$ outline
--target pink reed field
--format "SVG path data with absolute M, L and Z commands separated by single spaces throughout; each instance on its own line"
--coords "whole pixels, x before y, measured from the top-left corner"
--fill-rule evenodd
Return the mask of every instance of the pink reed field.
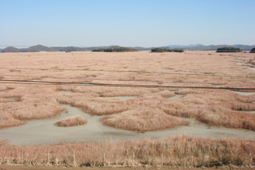
M 3 129 L 26 125 L 30 120 L 49 119 L 59 116 L 65 112 L 64 104 L 79 108 L 83 111 L 91 115 L 103 116 L 101 124 L 117 129 L 128 130 L 141 133 L 164 130 L 189 125 L 183 118 L 192 118 L 199 122 L 215 127 L 221 127 L 241 129 L 255 131 L 255 64 L 255 54 L 249 53 L 215 53 L 211 51 L 191 51 L 180 53 L 165 53 L 133 52 L 113 53 L 73 52 L 69 53 L 61 52 L 33 53 L 0 53 L 0 137 Z M 142 139 L 130 141 L 93 143 L 70 143 L 36 146 L 17 146 L 8 144 L 4 141 L 0 141 L 0 163 L 35 165 L 75 165 L 79 166 L 86 165 L 94 166 L 103 165 L 155 165 L 178 166 L 219 166 L 223 164 L 246 165 L 255 165 L 255 140 L 230 138 L 226 139 L 200 138 L 185 136 L 179 136 L 161 139 Z M 64 118 L 54 125 L 67 127 L 81 125 L 86 126 L 89 121 L 82 116 Z

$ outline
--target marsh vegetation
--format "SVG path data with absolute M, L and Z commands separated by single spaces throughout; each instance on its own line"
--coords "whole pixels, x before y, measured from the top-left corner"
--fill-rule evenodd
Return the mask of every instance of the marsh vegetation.
M 134 151 L 136 160 L 135 164 L 158 164 L 161 159 L 161 154 L 165 155 L 163 164 L 185 166 L 184 161 L 193 166 L 210 165 L 215 165 L 220 162 L 219 153 L 221 153 L 221 164 L 248 165 L 250 160 L 253 165 L 255 152 L 254 148 L 255 124 L 255 96 L 254 82 L 255 71 L 243 66 L 252 63 L 255 59 L 253 53 L 216 53 L 195 51 L 197 52 L 167 53 L 135 52 L 131 53 L 103 53 L 83 52 L 63 53 L 24 53 L 20 54 L 4 53 L 0 54 L 0 72 L 1 76 L 0 95 L 0 138 L 4 140 L 9 139 L 10 144 L 1 140 L 1 163 L 13 162 L 21 162 L 20 155 L 22 150 L 28 155 L 24 157 L 24 164 L 47 164 L 47 151 L 52 152 L 51 164 L 72 164 L 72 159 L 73 152 L 77 153 L 76 157 L 77 165 L 87 164 L 92 165 L 98 165 L 102 163 L 102 151 L 108 152 L 109 147 L 114 148 L 107 153 L 109 162 L 113 164 L 131 165 L 130 159 Z M 192 119 L 208 131 L 216 129 L 224 134 L 217 139 L 183 136 L 160 139 L 138 139 L 134 141 L 125 141 L 109 143 L 86 143 L 69 143 L 39 146 L 22 146 L 12 145 L 12 137 L 16 133 L 7 133 L 8 129 L 24 127 L 32 121 L 49 120 L 54 128 L 64 129 L 53 125 L 64 118 L 65 126 L 80 125 L 81 117 L 69 118 L 76 115 L 67 115 L 66 104 L 81 110 L 98 121 L 100 116 L 100 128 L 112 128 L 115 132 L 110 134 L 118 134 L 117 130 L 121 130 L 127 134 L 134 133 L 140 133 L 149 138 L 146 134 L 152 132 L 156 134 L 168 130 L 174 131 L 189 126 L 190 122 L 186 119 Z M 89 126 L 91 120 L 82 115 L 87 122 L 81 126 L 66 127 L 65 129 L 78 128 Z M 238 135 L 233 130 L 240 131 L 247 139 L 235 139 Z M 65 154 L 61 156 L 56 150 L 62 150 Z M 232 135 L 225 135 L 228 128 Z M 92 155 L 85 155 L 81 153 L 95 153 Z M 40 154 L 35 155 L 37 150 L 41 150 Z M 10 98 L 19 100 L 10 102 Z M 245 91 L 247 95 L 240 95 Z M 220 128 L 225 128 L 223 133 Z M 221 139 L 226 136 L 229 139 Z M 32 159 L 30 155 L 34 155 Z

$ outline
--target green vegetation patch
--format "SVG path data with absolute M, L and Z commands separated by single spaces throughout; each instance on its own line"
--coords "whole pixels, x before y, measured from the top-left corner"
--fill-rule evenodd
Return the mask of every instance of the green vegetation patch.
M 217 52 L 242 52 L 242 49 L 233 47 L 231 46 L 227 46 L 225 47 L 221 47 L 217 49 Z
M 123 47 L 116 46 L 114 47 L 107 48 L 95 49 L 91 51 L 93 52 L 129 52 L 138 51 L 138 50 L 133 48 Z
M 153 48 L 152 47 L 151 52 L 184 52 L 184 50 L 182 49 L 176 49 L 162 48 Z

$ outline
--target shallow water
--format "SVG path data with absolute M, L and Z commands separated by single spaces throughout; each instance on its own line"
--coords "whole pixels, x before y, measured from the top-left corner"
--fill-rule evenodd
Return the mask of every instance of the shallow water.
M 209 126 L 205 124 L 200 123 L 193 119 L 187 118 L 180 118 L 188 122 L 189 122 L 189 126 L 183 126 L 171 129 L 141 133 L 134 132 L 126 130 L 121 130 L 105 126 L 104 126 L 100 120 L 103 116 L 91 116 L 90 114 L 84 113 L 81 109 L 67 105 L 61 105 L 66 108 L 68 112 L 63 112 L 60 116 L 51 119 L 39 120 L 28 121 L 25 125 L 0 130 L 0 139 L 9 141 L 11 144 L 20 145 L 42 145 L 58 143 L 65 142 L 72 142 L 107 141 L 108 140 L 115 141 L 148 138 L 163 138 L 177 135 L 181 134 L 185 134 L 190 136 L 201 137 L 227 138 L 231 137 L 246 138 L 255 138 L 255 132 L 240 129 L 236 129 L 219 127 L 214 127 L 208 128 Z M 58 121 L 64 118 L 77 115 L 81 115 L 87 119 L 88 123 L 84 125 L 73 127 L 60 127 L 53 125 Z
M 35 145 L 50 144 L 64 142 L 78 142 L 99 141 L 110 139 L 111 135 L 104 132 L 112 133 L 134 134 L 134 132 L 114 129 L 103 125 L 100 120 L 103 116 L 91 116 L 90 114 L 84 113 L 81 109 L 67 105 L 61 105 L 68 110 L 64 112 L 59 116 L 51 119 L 29 121 L 24 125 L 0 130 L 0 139 L 7 139 L 11 144 L 20 145 Z M 84 125 L 73 127 L 60 127 L 53 125 L 58 121 L 64 118 L 72 116 L 76 116 L 77 115 L 81 115 L 87 119 L 88 123 Z
M 244 66 L 248 69 L 253 70 L 255 70 L 254 65 L 245 63 L 235 62 L 236 64 L 240 66 Z
M 183 95 L 179 95 L 175 94 L 177 95 L 167 98 L 168 99 L 175 99 L 183 97 Z
M 235 91 L 231 91 L 239 95 L 246 95 L 244 96 L 255 94 L 255 92 L 243 92 Z
M 216 85 L 215 88 L 221 88 L 223 86 L 221 85 Z
M 5 99 L 10 101 L 17 102 L 18 100 L 18 98 L 5 98 Z
M 137 96 L 117 96 L 113 97 L 106 97 L 109 98 L 113 98 L 126 100 L 130 99 L 137 98 Z
M 58 92 L 60 92 L 66 94 L 74 93 L 71 91 L 64 91 L 62 90 Z
M 0 91 L 2 93 L 6 93 L 11 90 L 9 88 L 8 90 Z
M 138 96 L 115 96 L 113 97 L 102 97 L 105 98 L 113 98 L 126 100 L 135 98 Z M 70 94 L 74 92 L 71 91 L 58 91 L 65 94 Z
M 251 114 L 255 113 L 255 111 L 237 111 L 240 113 L 253 113 Z
M 245 64 L 244 63 L 236 62 L 235 61 L 236 64 L 241 66 Z
M 113 97 L 104 97 L 107 98 L 113 98 L 126 100 L 135 98 L 138 96 L 115 96 Z M 60 90 L 62 91 L 58 91 L 65 94 L 70 94 L 74 92 L 70 91 L 66 91 Z
M 248 69 L 255 70 L 255 68 L 253 67 L 247 67 Z
M 252 64 L 248 64 L 237 62 L 235 62 L 237 65 L 244 66 L 249 69 L 254 70 L 255 70 L 255 69 Z
M 82 83 L 79 85 L 86 86 L 94 86 L 92 84 L 88 83 Z

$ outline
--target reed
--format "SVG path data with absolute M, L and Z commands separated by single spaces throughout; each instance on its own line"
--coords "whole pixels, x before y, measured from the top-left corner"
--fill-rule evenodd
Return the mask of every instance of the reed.
M 165 114 L 162 110 L 149 108 L 136 108 L 136 109 L 125 111 L 121 113 L 112 115 L 107 117 L 103 118 L 103 124 L 109 126 L 116 128 L 135 131 L 142 132 L 160 130 L 169 128 L 173 128 L 177 126 L 185 125 L 189 125 L 186 122 L 178 118 Z
M 5 53 L 0 54 L 1 64 L 0 62 L 2 80 L 25 80 L 63 82 L 78 83 L 64 85 L 59 83 L 46 85 L 41 83 L 36 84 L 14 83 L 5 83 L 0 86 L 0 90 L 12 89 L 6 93 L 0 92 L 0 109 L 3 114 L 12 115 L 16 120 L 30 119 L 44 119 L 53 117 L 59 115 L 64 110 L 59 104 L 69 104 L 80 108 L 84 111 L 93 115 L 107 115 L 118 114 L 126 111 L 141 110 L 145 110 L 149 107 L 152 112 L 164 112 L 169 115 L 174 115 L 182 117 L 192 117 L 216 126 L 238 127 L 230 122 L 239 121 L 238 116 L 228 119 L 229 113 L 237 111 L 254 111 L 254 95 L 246 96 L 240 96 L 228 90 L 188 89 L 181 88 L 180 86 L 208 87 L 213 87 L 219 84 L 225 87 L 245 87 L 254 88 L 254 73 L 245 66 L 239 66 L 234 62 L 241 62 L 247 64 L 254 60 L 254 55 L 247 53 L 240 54 L 219 54 L 200 51 L 196 52 L 186 52 L 182 54 L 173 53 L 164 55 L 145 52 L 134 52 L 131 57 L 129 53 L 121 53 L 117 55 L 113 53 L 108 53 L 103 55 L 89 52 L 77 52 L 71 56 L 65 53 L 24 53 L 20 54 L 16 53 L 11 54 Z M 162 89 L 164 88 L 122 87 L 114 87 L 90 86 L 83 84 L 89 82 L 140 85 L 179 86 L 180 88 Z M 106 98 L 115 96 L 137 96 L 137 98 L 126 100 Z M 167 100 L 166 98 L 174 95 L 174 93 L 184 95 L 183 98 Z M 7 102 L 4 98 L 18 97 L 21 101 L 13 102 Z M 62 94 L 59 90 L 73 91 L 73 94 Z M 225 119 L 228 122 L 217 124 L 221 119 Z M 14 67 L 13 63 L 14 59 L 17 63 Z M 242 115 L 248 118 L 247 114 Z
M 18 119 L 15 119 L 11 114 L 1 113 L 0 111 L 0 129 L 10 127 L 17 126 L 25 124 L 26 123 Z
M 200 167 L 204 166 L 209 167 L 213 166 L 232 165 L 241 166 L 254 165 L 255 161 L 255 140 L 251 139 L 222 139 L 202 138 L 185 136 L 170 137 L 165 139 L 144 139 L 127 141 L 115 142 L 110 141 L 102 143 L 93 142 L 87 143 L 65 143 L 46 146 L 19 146 L 11 145 L 1 140 L 0 143 L 0 164 L 23 164 L 32 166 L 43 165 L 80 166 L 118 165 L 123 166 L 134 166 L 151 165 L 155 166 L 163 164 L 163 166 L 186 167 Z M 162 153 L 164 157 L 162 162 Z M 75 156 L 75 165 L 74 162 L 74 154 Z
M 223 115 L 219 113 L 215 113 L 209 112 L 211 113 L 205 112 L 207 113 L 199 114 L 201 115 L 196 118 L 200 121 L 208 124 L 212 126 L 221 126 L 235 128 L 240 128 L 252 130 L 255 130 L 255 114 L 242 112 L 241 113 L 235 112 L 225 112 Z
M 55 123 L 55 125 L 63 127 L 77 126 L 86 124 L 87 122 L 87 120 L 82 116 L 71 116 L 73 117 L 68 117 L 61 120 Z

